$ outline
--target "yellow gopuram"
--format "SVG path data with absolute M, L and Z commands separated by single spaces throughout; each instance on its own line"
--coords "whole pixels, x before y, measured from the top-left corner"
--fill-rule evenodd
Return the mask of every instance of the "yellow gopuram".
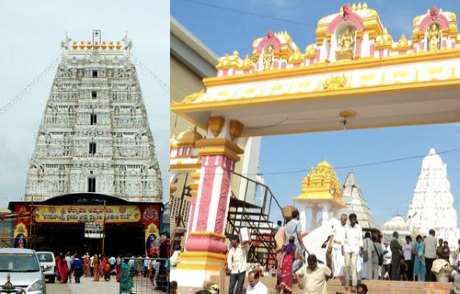
M 321 223 L 323 223 L 331 218 L 337 210 L 346 207 L 342 197 L 342 191 L 340 183 L 333 168 L 330 163 L 326 161 L 322 161 L 310 171 L 308 175 L 303 180 L 301 193 L 293 199 L 297 202 L 303 205 L 304 209 L 302 213 L 303 223 L 305 223 L 304 229 L 312 229 L 318 226 L 320 223 L 318 219 L 318 213 L 321 212 Z M 311 210 L 311 216 L 307 217 L 308 210 Z

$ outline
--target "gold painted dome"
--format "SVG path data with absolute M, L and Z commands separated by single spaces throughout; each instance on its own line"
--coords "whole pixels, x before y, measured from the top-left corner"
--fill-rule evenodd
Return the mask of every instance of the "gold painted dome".
M 303 180 L 301 192 L 295 199 L 296 201 L 303 202 L 319 203 L 320 202 L 330 202 L 333 206 L 344 207 L 345 205 L 342 196 L 342 189 L 336 174 L 330 163 L 326 161 L 322 161 L 317 166 L 313 168 Z

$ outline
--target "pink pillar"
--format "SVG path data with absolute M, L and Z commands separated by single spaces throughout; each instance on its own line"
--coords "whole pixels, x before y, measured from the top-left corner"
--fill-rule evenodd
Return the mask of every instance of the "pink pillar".
M 233 141 L 241 132 L 242 124 L 234 120 L 226 121 L 221 117 L 214 119 L 210 119 L 208 137 L 210 139 L 203 139 L 196 142 L 196 146 L 199 151 L 200 161 L 200 175 L 196 194 L 193 198 L 188 226 L 187 239 L 185 245 L 185 251 L 181 255 L 181 261 L 176 268 L 183 271 L 193 271 L 200 275 L 223 270 L 226 258 L 227 246 L 225 242 L 225 232 L 231 189 L 231 175 L 242 151 Z

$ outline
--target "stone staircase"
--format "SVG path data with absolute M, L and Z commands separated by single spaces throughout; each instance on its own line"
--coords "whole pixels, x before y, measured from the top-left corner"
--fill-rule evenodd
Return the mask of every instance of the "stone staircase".
M 407 294 L 449 294 L 452 284 L 447 283 L 419 282 L 398 281 L 376 280 L 371 281 L 362 281 L 367 285 L 369 294 L 398 294 L 402 293 Z M 351 293 L 345 291 L 345 288 L 341 285 L 338 279 L 328 281 L 328 294 Z M 275 294 L 276 278 L 272 277 L 263 277 L 262 281 L 268 288 L 270 293 Z M 298 285 L 294 285 L 294 289 L 293 294 L 304 294 L 304 291 L 299 288 Z
M 449 294 L 453 284 L 446 283 L 428 282 L 389 281 L 385 280 L 374 280 L 372 281 L 364 281 L 368 288 L 368 293 L 373 294 Z M 338 279 L 328 281 L 328 294 L 343 294 L 351 292 L 346 292 L 344 287 L 342 287 Z M 269 294 L 276 294 L 276 277 L 266 276 L 261 278 L 261 281 L 267 286 Z M 192 294 L 201 289 L 193 288 L 181 288 L 179 282 L 179 292 L 182 294 Z M 229 276 L 226 275 L 225 284 L 221 286 L 220 293 L 228 294 Z M 294 285 L 292 294 L 303 294 L 306 293 L 297 286 L 299 285 Z M 246 277 L 244 288 L 245 290 L 248 284 Z

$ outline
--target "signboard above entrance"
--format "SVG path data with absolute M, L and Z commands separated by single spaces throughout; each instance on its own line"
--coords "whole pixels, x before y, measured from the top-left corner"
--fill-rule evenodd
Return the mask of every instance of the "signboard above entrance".
M 119 205 L 113 206 L 105 206 L 107 207 L 99 206 L 53 206 L 37 206 L 34 211 L 34 221 L 40 223 L 68 223 L 91 222 L 120 223 L 135 222 L 139 222 L 141 218 L 141 214 L 140 209 L 136 206 Z
M 84 234 L 85 238 L 100 239 L 102 239 L 104 236 L 104 227 L 103 223 L 85 223 L 85 232 Z

